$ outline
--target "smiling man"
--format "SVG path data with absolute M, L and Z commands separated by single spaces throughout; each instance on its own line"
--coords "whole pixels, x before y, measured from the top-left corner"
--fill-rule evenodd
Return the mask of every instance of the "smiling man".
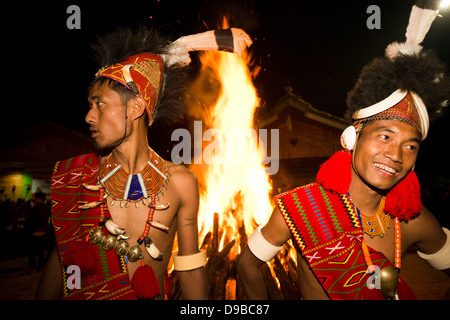
M 267 298 L 259 267 L 265 261 L 270 261 L 282 248 L 284 242 L 291 238 L 298 252 L 298 285 L 304 299 L 414 299 L 415 295 L 400 277 L 402 256 L 410 246 L 415 246 L 420 256 L 435 268 L 449 273 L 450 263 L 450 231 L 441 227 L 435 217 L 420 203 L 420 186 L 414 168 L 421 143 L 428 136 L 429 118 L 435 119 L 442 114 L 450 98 L 450 84 L 443 65 L 431 51 L 422 51 L 418 43 L 394 44 L 387 47 L 386 57 L 378 58 L 364 67 L 354 88 L 348 95 L 348 114 L 353 123 L 342 133 L 341 142 L 345 149 L 337 153 L 321 166 L 315 183 L 293 189 L 275 197 L 277 206 L 267 224 L 253 233 L 248 241 L 248 246 L 240 256 L 238 268 L 249 298 L 254 299 Z M 436 11 L 427 9 L 418 9 L 415 5 L 410 21 L 423 14 L 434 18 Z

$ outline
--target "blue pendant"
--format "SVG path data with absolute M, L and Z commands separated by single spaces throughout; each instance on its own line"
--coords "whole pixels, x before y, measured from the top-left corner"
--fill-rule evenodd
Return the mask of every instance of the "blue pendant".
M 124 195 L 124 200 L 139 200 L 145 197 L 146 197 L 147 193 L 145 189 L 145 186 L 139 172 L 139 174 L 129 175 Z

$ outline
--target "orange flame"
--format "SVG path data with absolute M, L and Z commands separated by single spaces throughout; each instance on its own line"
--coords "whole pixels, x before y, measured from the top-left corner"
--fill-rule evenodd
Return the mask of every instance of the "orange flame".
M 264 145 L 258 141 L 257 131 L 254 126 L 254 114 L 259 105 L 259 99 L 253 83 L 249 65 L 251 58 L 245 51 L 242 57 L 235 54 L 223 52 L 206 52 L 200 56 L 202 67 L 202 72 L 189 91 L 191 96 L 196 98 L 195 107 L 189 105 L 188 109 L 204 107 L 202 116 L 205 127 L 214 129 L 214 140 L 209 143 L 203 143 L 203 151 L 200 159 L 194 159 L 194 163 L 205 163 L 206 157 L 210 157 L 209 163 L 201 165 L 191 165 L 190 169 L 197 175 L 200 187 L 200 204 L 198 220 L 200 242 L 208 232 L 212 230 L 214 213 L 219 213 L 219 224 L 222 234 L 219 246 L 220 251 L 227 242 L 233 239 L 239 242 L 239 226 L 245 226 L 245 231 L 247 235 L 251 234 L 256 227 L 267 222 L 273 208 L 270 195 L 272 186 L 264 167 L 261 163 L 264 155 Z M 240 252 L 240 247 L 238 242 L 231 253 L 233 257 Z M 206 131 L 202 138 L 205 141 Z

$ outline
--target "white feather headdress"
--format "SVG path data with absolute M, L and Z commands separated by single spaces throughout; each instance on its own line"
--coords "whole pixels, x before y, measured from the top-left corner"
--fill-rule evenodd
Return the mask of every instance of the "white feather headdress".
M 394 60 L 399 54 L 408 55 L 414 55 L 419 53 L 422 48 L 421 44 L 425 37 L 438 13 L 438 11 L 433 9 L 421 8 L 415 5 L 412 8 L 405 36 L 406 36 L 406 41 L 402 43 L 396 42 L 391 43 L 385 50 L 385 54 L 390 60 Z

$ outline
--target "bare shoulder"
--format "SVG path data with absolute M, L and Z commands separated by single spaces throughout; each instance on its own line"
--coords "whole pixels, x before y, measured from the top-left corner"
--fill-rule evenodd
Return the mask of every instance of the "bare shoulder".
M 417 245 L 420 251 L 425 252 L 431 252 L 435 251 L 441 247 L 445 241 L 446 236 L 442 229 L 442 227 L 438 221 L 430 211 L 424 207 L 423 208 L 420 214 L 406 223 L 402 227 L 402 232 L 405 231 L 410 243 Z
M 167 166 L 170 174 L 171 175 L 170 179 L 174 181 L 177 184 L 197 184 L 197 178 L 194 173 L 182 165 L 178 165 L 173 163 L 169 161 L 166 161 Z
M 420 213 L 420 214 L 405 223 L 405 228 L 408 233 L 412 233 L 420 235 L 422 233 L 428 233 L 433 230 L 440 228 L 440 224 L 430 211 L 424 207 Z
M 166 161 L 167 166 L 170 174 L 170 184 L 172 184 L 176 190 L 181 199 L 184 195 L 188 195 L 189 197 L 194 196 L 198 194 L 198 183 L 197 178 L 194 173 L 182 165 L 177 165 L 169 161 Z

